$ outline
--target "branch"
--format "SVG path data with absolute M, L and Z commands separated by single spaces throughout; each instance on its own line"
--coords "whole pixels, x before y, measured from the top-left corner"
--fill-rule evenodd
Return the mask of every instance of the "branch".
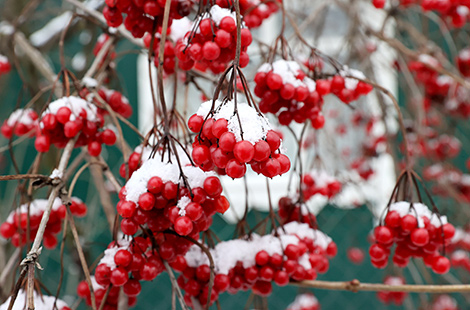
M 395 285 L 391 285 L 380 283 L 361 283 L 358 279 L 353 280 L 344 282 L 314 280 L 314 281 L 291 282 L 290 284 L 301 287 L 331 290 L 343 290 L 355 292 L 362 291 L 379 291 L 398 292 L 421 293 L 466 293 L 470 292 L 470 284 L 450 285 L 419 285 L 413 284 Z

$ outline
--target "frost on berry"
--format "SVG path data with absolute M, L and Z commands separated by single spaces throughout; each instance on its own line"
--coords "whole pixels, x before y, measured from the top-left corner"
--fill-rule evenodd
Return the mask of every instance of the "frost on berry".
M 197 134 L 193 143 L 192 159 L 204 170 L 211 170 L 216 167 L 232 178 L 242 178 L 246 171 L 246 164 L 250 164 L 255 172 L 271 178 L 286 173 L 290 168 L 290 160 L 281 153 L 281 138 L 272 128 L 267 118 L 246 103 L 238 102 L 235 114 L 235 101 L 223 101 L 215 100 L 215 110 L 211 112 L 212 101 L 208 101 L 202 104 L 197 113 L 188 120 L 188 128 Z

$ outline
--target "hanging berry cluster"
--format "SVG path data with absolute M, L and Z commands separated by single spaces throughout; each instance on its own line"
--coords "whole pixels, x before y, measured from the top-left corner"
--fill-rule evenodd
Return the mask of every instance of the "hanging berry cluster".
M 383 268 L 387 265 L 392 246 L 396 244 L 393 256 L 393 264 L 402 268 L 407 266 L 410 258 L 422 258 L 425 265 L 432 268 L 435 273 L 442 274 L 447 273 L 450 268 L 450 261 L 445 257 L 440 255 L 440 249 L 447 244 L 448 244 L 454 235 L 455 229 L 453 225 L 447 222 L 447 218 L 431 212 L 427 206 L 421 203 L 412 203 L 403 201 L 391 204 L 388 209 L 383 225 L 375 227 L 374 232 L 375 243 L 370 247 L 369 252 L 373 266 L 379 268 Z
M 35 144 L 36 150 L 43 153 L 47 152 L 52 144 L 59 148 L 64 148 L 67 143 L 72 139 L 76 138 L 75 147 L 79 147 L 87 145 L 90 156 L 96 156 L 100 155 L 103 143 L 107 145 L 113 145 L 116 141 L 116 135 L 113 130 L 104 128 L 104 117 L 98 110 L 96 106 L 78 97 L 71 96 L 69 97 L 63 97 L 55 101 L 51 102 L 41 116 L 39 123 L 39 129 L 36 137 Z
M 142 38 L 145 33 L 152 33 L 153 31 L 154 25 L 162 26 L 164 11 L 166 0 L 155 0 L 139 1 L 117 0 L 106 0 L 106 5 L 103 10 L 103 14 L 107 22 L 110 27 L 117 27 L 123 24 L 127 30 L 131 32 L 134 37 L 138 38 Z M 171 0 L 169 25 L 173 20 L 186 16 L 190 13 L 193 3 L 191 0 Z M 125 18 L 122 14 L 126 14 Z
M 195 163 L 206 171 L 211 170 L 217 167 L 219 173 L 228 175 L 233 178 L 242 178 L 246 172 L 246 164 L 250 164 L 254 172 L 271 178 L 286 173 L 290 168 L 290 161 L 286 155 L 280 154 L 281 140 L 278 134 L 272 129 L 267 119 L 246 103 L 238 102 L 236 106 L 234 101 L 221 101 L 215 100 L 216 109 L 212 110 L 212 101 L 204 102 L 195 115 L 191 116 L 188 122 L 188 127 L 192 132 L 197 133 L 193 146 L 192 157 Z
M 377 297 L 382 303 L 387 304 L 393 303 L 398 306 L 403 304 L 404 301 L 408 294 L 404 292 L 396 292 L 381 291 L 377 292 Z M 403 277 L 393 276 L 387 276 L 384 280 L 384 284 L 389 285 L 402 285 L 406 284 L 405 280 Z
M 158 159 L 149 159 L 135 172 L 120 192 L 120 200 L 117 206 L 118 213 L 124 218 L 121 223 L 121 228 L 124 234 L 132 236 L 136 234 L 140 225 L 145 225 L 155 234 L 163 232 L 169 228 L 182 237 L 188 235 L 197 240 L 200 232 L 207 230 L 212 222 L 212 217 L 216 212 L 223 213 L 230 207 L 228 201 L 222 194 L 222 187 L 218 178 L 212 173 L 205 172 L 196 167 L 184 166 L 180 172 L 178 165 L 169 163 L 165 164 Z M 179 178 L 181 173 L 185 175 L 184 179 Z
M 225 291 L 234 294 L 241 290 L 251 289 L 256 295 L 269 296 L 272 291 L 272 280 L 279 286 L 285 286 L 291 281 L 313 280 L 317 277 L 317 273 L 325 273 L 330 265 L 328 259 L 336 255 L 336 246 L 330 238 L 318 230 L 311 229 L 308 225 L 291 222 L 278 229 L 279 236 L 270 235 L 260 236 L 252 234 L 250 239 L 246 240 L 239 239 L 222 242 L 210 250 L 215 264 L 215 276 L 211 294 L 210 305 L 217 300 L 219 295 Z M 185 290 L 185 300 L 189 306 L 206 305 L 209 291 L 210 272 L 209 261 L 205 253 L 197 246 L 192 246 L 181 262 L 173 268 L 182 273 L 178 280 L 180 287 Z
M 189 70 L 193 67 L 201 71 L 205 71 L 209 69 L 215 74 L 222 73 L 230 62 L 234 60 L 236 56 L 237 28 L 235 13 L 215 5 L 211 7 L 210 12 L 202 16 L 195 32 L 190 31 L 185 36 L 185 38 L 176 44 L 176 55 L 180 63 L 180 67 Z M 249 61 L 249 57 L 246 51 L 248 47 L 252 42 L 252 35 L 248 28 L 243 27 L 241 30 L 241 50 L 239 64 L 242 68 L 248 65 Z
M 8 119 L 4 121 L 1 127 L 1 133 L 5 138 L 10 139 L 13 135 L 20 136 L 27 135 L 34 137 L 37 129 L 38 123 L 38 116 L 36 112 L 32 109 L 17 109 L 10 115 Z
M 27 240 L 27 231 L 29 223 L 29 240 L 31 241 L 35 238 L 44 212 L 45 211 L 49 200 L 37 199 L 28 204 L 23 204 L 16 210 L 11 212 L 4 223 L 0 224 L 0 235 L 6 239 L 11 239 L 11 243 L 16 247 L 22 247 L 26 245 Z M 43 242 L 44 246 L 48 249 L 53 249 L 58 245 L 57 234 L 62 230 L 62 222 L 66 216 L 66 207 L 62 204 L 61 199 L 57 198 L 53 203 L 51 213 L 45 230 Z M 70 209 L 73 216 L 80 217 L 86 216 L 87 211 L 87 206 L 78 198 L 72 197 Z M 29 215 L 29 222 L 28 224 L 28 213 Z

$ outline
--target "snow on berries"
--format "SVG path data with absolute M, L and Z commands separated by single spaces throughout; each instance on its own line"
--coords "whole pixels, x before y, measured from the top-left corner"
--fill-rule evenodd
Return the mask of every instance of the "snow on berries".
M 380 301 L 386 304 L 394 303 L 396 305 L 402 305 L 404 300 L 407 296 L 408 294 L 405 292 L 395 292 L 383 291 L 379 291 L 378 293 L 377 291 L 377 296 Z M 384 284 L 389 285 L 402 285 L 406 284 L 405 280 L 403 277 L 393 276 L 387 276 L 384 280 Z
M 68 310 L 72 310 L 62 299 L 58 299 L 54 296 L 50 296 L 42 294 L 43 293 L 39 294 L 35 291 L 33 291 L 33 295 L 34 307 L 40 310 L 47 309 Z M 27 298 L 29 297 L 27 293 L 24 289 L 20 289 L 17 296 L 12 310 L 16 310 L 27 309 Z M 4 303 L 0 305 L 0 310 L 5 310 L 9 309 L 10 301 L 11 303 L 11 295 Z
M 221 242 L 210 251 L 214 261 L 215 274 L 210 303 L 215 302 L 220 294 L 227 291 L 233 295 L 241 290 L 251 289 L 256 295 L 267 296 L 272 293 L 272 281 L 279 286 L 285 286 L 291 281 L 314 280 L 317 274 L 327 272 L 329 265 L 328 258 L 336 255 L 335 244 L 328 236 L 317 230 L 312 229 L 306 224 L 291 222 L 278 229 L 278 236 L 270 235 L 260 236 L 253 233 L 249 239 L 239 239 Z M 205 306 L 208 296 L 210 273 L 209 261 L 205 253 L 197 246 L 193 245 L 178 266 L 181 273 L 178 282 L 181 288 L 185 290 L 185 299 L 190 306 L 199 303 Z
M 20 136 L 27 135 L 34 136 L 37 128 L 38 122 L 38 116 L 36 112 L 32 109 L 17 109 L 10 115 L 8 119 L 4 121 L 1 127 L 1 133 L 5 138 L 10 139 L 13 135 Z
M 29 240 L 32 241 L 36 236 L 43 214 L 47 208 L 48 200 L 42 199 L 35 199 L 28 205 L 28 203 L 22 205 L 17 209 L 11 212 L 4 223 L 0 224 L 0 235 L 6 239 L 11 239 L 11 243 L 16 247 L 22 247 L 26 245 L 28 224 L 30 233 Z M 60 199 L 56 198 L 53 203 L 51 213 L 45 230 L 43 242 L 44 246 L 49 249 L 53 249 L 58 245 L 57 234 L 62 230 L 62 222 L 66 216 L 66 208 L 62 203 Z M 85 216 L 87 212 L 87 206 L 78 198 L 72 196 L 70 210 L 73 215 L 79 217 Z M 28 222 L 28 209 L 29 207 L 29 223 Z
M 118 213 L 124 218 L 121 223 L 121 228 L 124 234 L 132 236 L 137 233 L 139 226 L 146 224 L 149 229 L 155 233 L 159 233 L 171 228 L 180 236 L 190 236 L 198 240 L 199 232 L 207 230 L 212 222 L 212 217 L 216 212 L 223 213 L 229 208 L 229 202 L 222 194 L 222 185 L 214 173 L 202 171 L 199 167 L 183 166 L 181 171 L 177 164 L 167 163 L 162 163 L 160 159 L 153 158 L 144 162 L 140 168 L 134 172 L 120 193 L 120 200 L 117 206 Z
M 5 74 L 9 73 L 11 69 L 11 65 L 9 62 L 7 57 L 3 55 L 0 54 L 0 77 Z
M 250 164 L 254 172 L 271 178 L 286 173 L 290 168 L 290 161 L 287 156 L 280 153 L 281 139 L 271 126 L 267 119 L 246 103 L 238 102 L 236 111 L 234 101 L 223 101 L 215 100 L 215 110 L 211 112 L 212 101 L 208 101 L 202 104 L 198 111 L 188 120 L 188 126 L 191 131 L 197 134 L 193 143 L 192 157 L 195 163 L 207 171 L 217 167 L 219 173 L 223 173 L 233 178 L 242 178 L 246 172 L 246 164 Z
M 268 18 L 279 10 L 282 0 L 271 0 L 267 1 L 255 0 L 246 0 L 244 1 L 240 1 L 240 11 L 243 16 L 243 20 L 248 28 L 255 28 L 260 27 L 264 20 Z M 216 4 L 224 8 L 230 8 L 234 6 L 233 0 L 216 0 Z
M 122 23 L 129 32 L 136 38 L 142 38 L 147 33 L 152 33 L 155 22 L 157 26 L 162 26 L 165 5 L 166 1 L 164 0 L 150 1 L 136 1 L 114 0 L 107 0 L 103 13 L 107 23 L 111 27 L 119 27 Z M 170 24 L 173 19 L 179 19 L 189 14 L 193 3 L 191 0 L 171 0 L 170 13 Z M 126 13 L 126 17 L 122 15 Z
M 388 259 L 391 254 L 392 246 L 396 244 L 393 255 L 393 264 L 402 268 L 407 266 L 410 258 L 422 258 L 425 265 L 432 268 L 433 271 L 438 274 L 443 274 L 448 272 L 450 268 L 450 260 L 440 254 L 440 249 L 450 242 L 455 233 L 455 229 L 453 225 L 447 222 L 446 216 L 441 216 L 432 212 L 427 206 L 421 203 L 413 203 L 402 201 L 390 205 L 383 224 L 375 227 L 374 232 L 375 243 L 369 249 L 372 265 L 377 268 L 384 268 L 388 263 Z
M 117 286 L 111 286 L 110 290 L 106 299 L 103 309 L 116 310 L 118 309 L 118 305 L 121 287 Z M 99 308 L 103 300 L 109 285 L 103 286 L 97 283 L 95 276 L 91 276 L 91 280 L 97 306 Z M 77 295 L 85 300 L 86 304 L 91 307 L 92 305 L 91 295 L 88 284 L 84 279 L 79 284 L 77 288 Z M 136 296 L 138 295 L 137 290 L 140 294 L 140 286 L 135 285 L 132 292 L 136 294 L 136 295 L 125 293 L 128 295 L 127 302 L 128 306 L 131 307 L 135 306 L 137 302 Z M 139 281 L 134 282 L 127 281 L 134 284 Z M 131 291 L 128 287 L 127 291 L 128 293 Z M 128 285 L 129 287 L 132 285 Z
M 59 148 L 63 148 L 72 139 L 76 138 L 75 147 L 87 146 L 90 156 L 97 156 L 101 153 L 102 143 L 109 145 L 113 145 L 116 141 L 116 135 L 113 130 L 104 128 L 104 118 L 98 111 L 96 106 L 78 97 L 70 96 L 68 97 L 63 97 L 55 101 L 51 102 L 41 116 L 39 123 L 39 129 L 36 137 L 35 144 L 36 150 L 43 153 L 48 151 L 52 143 Z
M 287 306 L 286 310 L 320 310 L 321 308 L 317 298 L 312 294 L 310 293 L 303 293 L 305 294 L 300 294 L 296 296 L 295 300 Z
M 185 39 L 176 44 L 176 55 L 180 63 L 180 67 L 187 71 L 193 67 L 201 71 L 205 71 L 209 69 L 215 74 L 223 73 L 229 63 L 235 59 L 237 38 L 237 25 L 235 13 L 215 5 L 211 7 L 210 12 L 203 15 L 199 24 L 195 32 L 189 32 L 185 35 Z M 250 30 L 242 25 L 241 34 L 241 50 L 239 62 L 240 67 L 246 67 L 249 62 L 249 57 L 247 53 L 247 48 L 252 42 L 252 36 Z

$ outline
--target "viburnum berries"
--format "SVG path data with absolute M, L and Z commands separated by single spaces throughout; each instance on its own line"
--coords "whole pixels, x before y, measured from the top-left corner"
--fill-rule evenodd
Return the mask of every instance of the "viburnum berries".
M 375 243 L 370 247 L 369 252 L 373 266 L 379 268 L 383 268 L 387 265 L 392 246 L 396 244 L 395 251 L 393 255 L 393 263 L 397 266 L 403 268 L 408 264 L 410 257 L 422 258 L 426 266 L 431 267 L 434 272 L 439 274 L 443 274 L 448 272 L 450 268 L 450 261 L 445 257 L 439 254 L 440 248 L 448 244 L 454 235 L 455 231 L 453 225 L 447 222 L 447 218 L 433 213 L 424 205 L 420 203 L 397 202 L 389 206 L 383 226 L 377 226 L 374 230 L 374 235 Z
M 245 23 L 248 28 L 256 28 L 260 26 L 264 20 L 270 17 L 273 13 L 277 12 L 281 4 L 282 0 L 271 0 L 267 1 L 251 0 L 247 0 L 243 1 L 240 1 L 240 11 L 244 18 L 243 19 Z M 234 4 L 232 0 L 216 0 L 216 4 L 224 8 L 232 8 Z
M 18 136 L 22 136 L 27 134 L 30 136 L 34 136 L 36 132 L 38 124 L 38 115 L 34 110 L 30 109 L 18 109 L 11 114 L 8 119 L 4 121 L 1 127 L 1 134 L 9 140 L 14 134 Z
M 64 97 L 50 103 L 46 110 L 43 113 L 39 121 L 39 129 L 36 137 L 35 146 L 37 151 L 43 153 L 48 151 L 51 144 L 55 145 L 59 148 L 63 148 L 72 139 L 76 138 L 75 147 L 88 146 L 88 151 L 91 156 L 98 156 L 101 152 L 101 144 L 103 143 L 111 145 L 115 143 L 116 139 L 115 134 L 111 129 L 104 129 L 104 118 L 98 111 L 96 106 L 80 98 L 71 96 L 69 97 Z
M 192 158 L 196 164 L 206 171 L 211 170 L 217 167 L 219 173 L 226 174 L 233 178 L 242 178 L 246 172 L 246 164 L 250 164 L 254 172 L 271 178 L 286 173 L 290 168 L 290 161 L 287 156 L 280 153 L 281 140 L 279 136 L 271 127 L 268 120 L 247 104 L 238 102 L 237 107 L 238 114 L 234 115 L 234 101 L 222 102 L 216 99 L 216 112 L 211 113 L 212 100 L 202 104 L 198 111 L 188 120 L 188 126 L 191 131 L 197 134 L 193 143 Z M 206 115 L 210 116 L 205 121 Z
M 379 300 L 386 304 L 394 303 L 396 305 L 402 305 L 404 300 L 407 296 L 408 294 L 404 292 L 392 292 L 380 291 L 376 293 Z M 384 281 L 384 284 L 391 285 L 402 285 L 406 283 L 404 278 L 403 277 L 391 276 L 387 276 Z
M 6 239 L 10 239 L 14 247 L 21 247 L 25 246 L 27 241 L 28 219 L 28 204 L 23 204 L 16 210 L 11 212 L 4 223 L 0 224 L 0 235 Z M 53 249 L 57 246 L 58 242 L 56 235 L 62 230 L 62 222 L 66 216 L 66 207 L 62 204 L 60 199 L 56 198 L 53 203 L 51 213 L 45 229 L 43 244 L 48 249 Z M 40 199 L 35 199 L 29 205 L 29 241 L 34 240 L 44 212 L 48 204 L 48 200 Z M 78 198 L 72 197 L 70 209 L 72 215 L 79 217 L 85 216 L 87 212 L 87 206 Z
M 176 44 L 176 55 L 180 63 L 180 67 L 187 71 L 193 67 L 201 71 L 205 71 L 209 68 L 215 74 L 222 73 L 226 68 L 229 62 L 235 59 L 237 36 L 237 30 L 235 13 L 214 4 L 208 14 L 203 15 L 196 31 L 187 33 L 184 39 L 180 41 Z M 249 61 L 249 57 L 247 53 L 247 48 L 252 42 L 252 36 L 250 30 L 242 25 L 241 34 L 241 50 L 239 62 L 240 67 L 246 67 Z
M 278 229 L 279 236 L 270 235 L 260 236 L 252 234 L 251 239 L 245 240 L 240 239 L 221 242 L 210 250 L 215 264 L 215 274 L 210 303 L 215 302 L 220 294 L 227 291 L 233 295 L 241 290 L 251 289 L 256 295 L 269 296 L 272 291 L 272 281 L 279 286 L 285 286 L 291 281 L 314 280 L 318 273 L 324 273 L 328 270 L 329 264 L 328 257 L 333 257 L 337 252 L 330 250 L 336 247 L 332 239 L 319 231 L 311 228 L 306 224 L 291 222 Z M 178 271 L 182 273 L 178 280 L 180 287 L 185 290 L 185 300 L 189 305 L 206 304 L 208 294 L 210 274 L 209 262 L 205 253 L 197 246 L 192 246 L 186 255 L 180 259 L 186 261 Z

